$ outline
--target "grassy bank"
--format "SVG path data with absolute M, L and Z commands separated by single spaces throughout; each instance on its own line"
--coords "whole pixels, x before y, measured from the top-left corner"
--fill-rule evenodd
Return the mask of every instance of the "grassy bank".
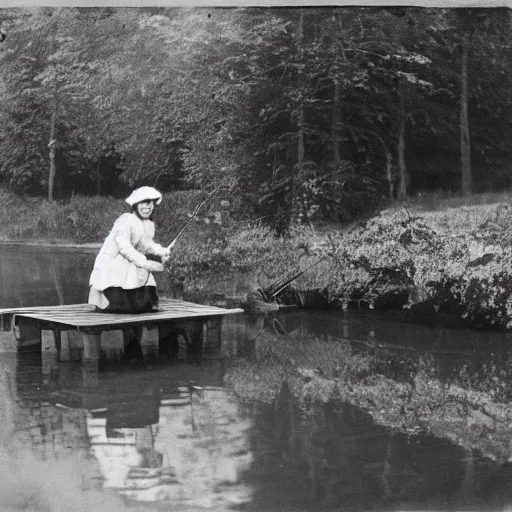
M 75 196 L 66 201 L 58 201 L 50 202 L 41 197 L 19 196 L 0 189 L 0 200 L 3 207 L 0 211 L 0 240 L 5 241 L 33 242 L 38 241 L 57 244 L 72 244 L 101 243 L 109 232 L 116 218 L 124 212 L 129 211 L 129 207 L 123 200 L 109 197 L 83 196 Z M 165 239 L 169 238 L 187 218 L 187 214 L 192 211 L 201 199 L 200 191 L 168 193 L 158 211 L 158 236 Z M 209 213 L 206 208 L 205 216 Z
M 394 205 L 365 221 L 351 227 L 303 225 L 292 229 L 289 237 L 275 237 L 269 228 L 256 223 L 239 222 L 228 218 L 219 223 L 214 219 L 222 210 L 219 197 L 209 203 L 189 226 L 176 246 L 167 270 L 172 278 L 185 281 L 185 287 L 192 293 L 216 292 L 222 282 L 230 284 L 237 275 L 256 276 L 261 286 L 266 287 L 293 271 L 306 270 L 293 284 L 290 300 L 304 299 L 310 294 L 321 295 L 326 302 L 342 307 L 353 305 L 376 308 L 398 308 L 439 317 L 445 313 L 457 316 L 464 326 L 510 330 L 512 326 L 512 210 L 510 194 L 485 194 L 468 198 L 433 196 L 413 199 L 406 205 Z M 37 241 L 60 243 L 101 243 L 118 215 L 128 209 L 122 200 L 100 197 L 75 197 L 64 203 L 50 203 L 39 198 L 22 198 L 0 191 L 0 199 L 5 207 L 0 210 L 0 240 Z M 202 198 L 201 192 L 192 191 L 167 194 L 157 213 L 157 242 L 169 243 Z

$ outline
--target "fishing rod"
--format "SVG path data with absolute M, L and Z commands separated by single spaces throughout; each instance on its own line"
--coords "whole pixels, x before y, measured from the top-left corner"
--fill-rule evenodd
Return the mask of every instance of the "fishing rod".
M 201 208 L 210 198 L 220 187 L 220 184 L 210 192 L 202 202 L 198 204 L 193 213 L 192 213 L 187 221 L 179 231 L 167 248 L 168 249 L 172 248 L 177 240 L 181 235 L 196 216 Z
M 265 289 L 265 293 L 267 297 L 271 297 L 282 285 L 286 283 L 297 275 L 302 271 L 296 269 L 287 273 L 283 276 L 271 284 Z
M 314 267 L 327 258 L 330 254 L 326 254 L 313 263 L 303 270 L 299 271 L 291 276 L 290 278 L 286 279 L 284 283 L 277 287 L 277 289 L 269 294 L 270 299 L 271 298 L 275 297 L 280 293 L 295 280 L 302 275 L 307 271 Z

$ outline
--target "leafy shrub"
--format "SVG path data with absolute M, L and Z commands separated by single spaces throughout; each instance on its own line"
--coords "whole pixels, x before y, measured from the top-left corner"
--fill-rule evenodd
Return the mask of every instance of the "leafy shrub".
M 449 212 L 431 212 L 411 215 L 405 210 L 391 210 L 383 212 L 338 241 L 327 285 L 331 297 L 340 301 L 363 300 L 372 304 L 391 290 L 408 297 L 407 307 L 416 307 L 424 303 L 439 309 L 459 309 L 469 325 L 491 328 L 512 328 L 512 254 L 512 231 L 509 227 L 512 220 L 512 209 L 506 204 L 462 208 Z

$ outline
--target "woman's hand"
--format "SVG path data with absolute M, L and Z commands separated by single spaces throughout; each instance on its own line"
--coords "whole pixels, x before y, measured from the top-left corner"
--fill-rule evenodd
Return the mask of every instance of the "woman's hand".
M 164 270 L 164 267 L 162 263 L 155 261 L 151 260 L 147 260 L 145 266 L 145 268 L 151 272 L 160 272 Z
M 167 246 L 166 250 L 163 256 L 162 257 L 162 263 L 165 265 L 170 258 L 170 254 L 171 250 L 174 246 L 176 242 L 176 240 L 175 240 L 168 246 Z

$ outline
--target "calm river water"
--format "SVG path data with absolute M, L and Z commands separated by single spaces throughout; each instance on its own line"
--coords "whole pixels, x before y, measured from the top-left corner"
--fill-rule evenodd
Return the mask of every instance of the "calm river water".
M 345 347 L 352 357 L 341 382 L 345 398 L 305 403 L 291 378 L 276 392 L 269 392 L 276 372 L 229 357 L 210 357 L 198 363 L 164 362 L 148 366 L 123 364 L 98 371 L 76 362 L 48 365 L 43 355 L 12 353 L 10 333 L 2 333 L 0 352 L 0 511 L 122 511 L 133 510 L 214 511 L 401 510 L 512 510 L 512 466 L 509 461 L 511 417 L 507 414 L 511 397 L 509 336 L 399 324 L 382 314 L 292 311 L 277 316 L 290 338 L 306 354 L 309 346 Z M 0 307 L 83 303 L 94 254 L 55 249 L 0 246 Z M 244 315 L 226 321 L 224 336 L 242 337 L 247 333 Z M 315 376 L 305 373 L 305 385 L 327 385 L 320 368 Z M 389 404 L 403 401 L 393 417 Z M 350 379 L 360 364 L 358 384 Z M 413 418 L 411 410 L 424 412 Z

